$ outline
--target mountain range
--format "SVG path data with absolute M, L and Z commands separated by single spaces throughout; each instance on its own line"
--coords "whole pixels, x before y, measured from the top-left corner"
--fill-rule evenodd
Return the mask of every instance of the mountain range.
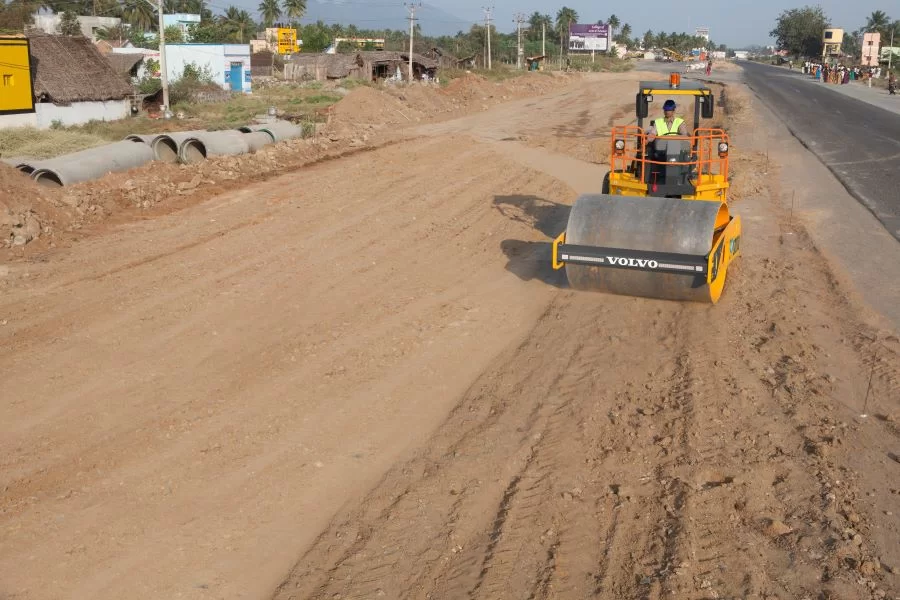
M 354 25 L 360 29 L 378 29 L 409 30 L 408 8 L 398 2 L 390 3 L 377 1 L 370 3 L 359 0 L 331 1 L 308 0 L 306 13 L 300 21 L 305 24 L 314 23 L 320 20 L 327 24 Z M 460 31 L 468 31 L 473 23 L 460 18 L 432 5 L 424 4 L 416 9 L 415 15 L 423 33 L 430 36 L 453 35 Z

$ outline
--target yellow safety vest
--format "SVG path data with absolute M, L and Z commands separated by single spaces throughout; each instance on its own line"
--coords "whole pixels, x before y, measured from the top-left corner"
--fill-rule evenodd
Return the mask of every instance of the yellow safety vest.
M 682 118 L 675 117 L 672 124 L 672 128 L 669 129 L 664 118 L 657 118 L 654 122 L 657 134 L 657 136 L 677 135 L 681 124 L 685 121 Z

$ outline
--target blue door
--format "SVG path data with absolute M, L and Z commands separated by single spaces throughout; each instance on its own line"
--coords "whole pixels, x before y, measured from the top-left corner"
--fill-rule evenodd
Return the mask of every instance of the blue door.
M 230 68 L 230 89 L 233 91 L 242 91 L 243 75 L 242 63 L 231 63 Z

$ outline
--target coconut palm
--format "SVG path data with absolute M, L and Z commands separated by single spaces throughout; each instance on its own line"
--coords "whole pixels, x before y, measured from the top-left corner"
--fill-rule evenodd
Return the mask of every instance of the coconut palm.
M 260 14 L 262 23 L 267 28 L 272 27 L 273 23 L 281 17 L 282 13 L 281 7 L 278 0 L 262 0 L 258 6 L 258 10 Z
M 870 31 L 883 32 L 890 24 L 890 20 L 888 16 L 884 11 L 876 10 L 868 17 L 866 28 Z
M 553 22 L 550 15 L 542 14 L 535 10 L 528 19 L 529 28 L 526 34 L 528 39 L 537 40 L 541 39 L 542 33 L 545 28 L 552 31 L 553 27 Z
M 98 40 L 118 41 L 127 40 L 130 35 L 124 24 L 119 23 L 119 24 L 108 27 L 98 29 L 95 34 Z
M 565 42 L 566 46 L 568 45 L 569 35 L 569 28 L 572 23 L 577 23 L 578 19 L 578 13 L 573 9 L 565 6 L 558 10 L 556 18 L 556 27 L 560 34 L 560 41 L 561 45 Z
M 234 6 L 229 6 L 223 15 L 218 19 L 224 29 L 229 31 L 232 38 L 237 40 L 241 43 L 255 30 L 256 25 L 251 16 L 246 10 L 239 9 Z
M 620 20 L 614 13 L 608 18 L 607 23 L 610 28 L 610 37 L 615 40 L 615 32 L 620 24 Z
M 122 13 L 125 21 L 138 30 L 143 31 L 150 31 L 157 23 L 157 15 L 154 9 L 155 7 L 145 0 L 124 0 Z
M 306 0 L 283 0 L 282 4 L 286 15 L 292 22 L 301 18 L 305 14 L 307 7 Z
M 630 37 L 632 30 L 630 24 L 626 23 L 621 27 L 620 33 L 617 39 L 621 39 L 623 44 L 628 45 Z
M 650 51 L 654 47 L 655 39 L 656 39 L 652 30 L 649 30 L 645 32 L 642 42 L 643 41 L 644 50 Z

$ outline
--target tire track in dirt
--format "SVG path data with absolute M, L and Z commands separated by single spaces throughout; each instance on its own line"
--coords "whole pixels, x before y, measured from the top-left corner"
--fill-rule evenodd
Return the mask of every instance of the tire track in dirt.
M 877 565 L 884 550 L 861 503 L 860 479 L 848 465 L 862 441 L 844 398 L 855 372 L 875 373 L 880 398 L 889 397 L 896 384 L 896 338 L 873 329 L 830 272 L 830 266 L 781 207 L 777 177 L 762 179 L 756 170 L 765 157 L 740 148 L 742 135 L 734 132 L 737 154 L 733 205 L 746 211 L 749 235 L 743 258 L 732 267 L 728 289 L 717 308 L 587 294 L 561 293 L 525 341 L 488 369 L 418 457 L 392 471 L 384 488 L 404 491 L 435 511 L 430 518 L 410 523 L 406 540 L 423 544 L 396 564 L 416 577 L 393 573 L 377 588 L 390 597 L 511 598 L 815 597 L 821 595 L 880 598 L 894 586 Z M 342 522 L 360 522 L 377 535 L 366 542 L 373 551 L 396 539 L 397 531 L 381 532 L 384 521 L 409 521 L 415 507 L 400 504 L 371 522 L 358 512 Z M 291 598 L 319 559 L 320 547 L 306 553 L 307 566 L 293 570 L 275 598 Z M 327 598 L 342 593 L 336 577 L 309 597 Z M 355 563 L 353 572 L 342 570 L 343 583 L 363 576 L 365 564 Z M 374 490 L 360 505 L 374 504 L 385 491 Z M 864 449 L 871 465 L 877 448 Z M 418 541 L 439 522 L 438 532 Z M 891 424 L 883 419 L 874 432 Z

